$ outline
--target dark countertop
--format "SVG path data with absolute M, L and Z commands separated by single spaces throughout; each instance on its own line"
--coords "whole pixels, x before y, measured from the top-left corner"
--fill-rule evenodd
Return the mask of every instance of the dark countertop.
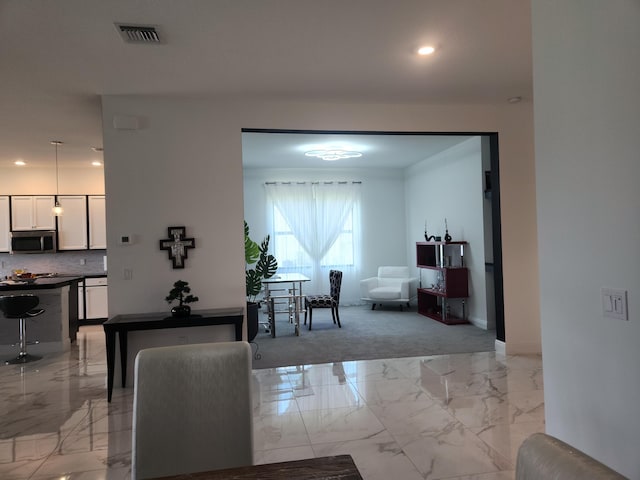
M 71 285 L 79 282 L 83 280 L 84 276 L 63 277 L 57 276 L 59 277 L 49 277 L 37 278 L 34 282 L 30 283 L 10 284 L 0 283 L 0 293 L 8 291 L 23 290 L 53 289 L 60 288 L 67 285 Z

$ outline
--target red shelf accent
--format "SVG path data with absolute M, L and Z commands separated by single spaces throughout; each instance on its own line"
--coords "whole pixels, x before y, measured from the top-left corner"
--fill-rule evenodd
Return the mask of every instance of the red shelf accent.
M 464 299 L 469 297 L 468 284 L 468 269 L 462 266 L 463 262 L 463 247 L 459 247 L 458 252 L 446 249 L 454 245 L 466 245 L 468 242 L 417 242 L 416 247 L 417 264 L 418 268 L 434 271 L 442 272 L 443 282 L 443 290 L 437 290 L 430 288 L 418 288 L 418 313 L 422 315 L 447 325 L 468 324 L 468 320 L 450 314 L 443 317 L 442 309 L 449 305 L 448 299 Z M 447 267 L 443 261 L 446 254 Z

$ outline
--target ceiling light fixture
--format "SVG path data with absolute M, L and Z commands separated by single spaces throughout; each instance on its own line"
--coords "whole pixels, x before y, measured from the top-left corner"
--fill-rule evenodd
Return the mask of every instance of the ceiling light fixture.
M 422 46 L 424 47 L 420 47 L 417 51 L 418 54 L 424 56 L 433 54 L 435 52 L 435 48 L 432 46 Z
M 22 160 L 16 160 L 14 163 L 15 165 L 20 166 L 25 166 L 26 164 L 27 163 Z
M 94 166 L 100 166 L 103 164 L 99 161 L 95 160 L 90 163 Z
M 522 101 L 522 97 L 520 96 L 512 96 L 514 97 L 510 97 L 507 99 L 508 103 L 514 104 Z
M 99 153 L 103 152 L 103 147 L 91 147 L 91 150 L 97 153 Z
M 334 149 L 328 150 L 313 150 L 305 152 L 305 156 L 321 158 L 322 160 L 329 161 L 333 161 L 350 158 L 357 158 L 362 156 L 362 152 L 344 150 L 338 149 Z
M 56 179 L 56 195 L 55 204 L 52 210 L 53 216 L 61 216 L 63 213 L 63 209 L 58 200 L 59 190 L 59 181 L 58 158 L 58 147 L 64 143 L 55 139 L 50 142 L 55 148 L 55 157 Z

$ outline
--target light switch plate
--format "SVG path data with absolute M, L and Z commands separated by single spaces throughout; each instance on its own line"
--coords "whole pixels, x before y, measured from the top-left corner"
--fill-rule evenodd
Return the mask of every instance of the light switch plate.
M 603 316 L 606 318 L 610 318 L 622 320 L 628 320 L 627 301 L 627 290 L 606 288 L 602 288 L 601 293 Z

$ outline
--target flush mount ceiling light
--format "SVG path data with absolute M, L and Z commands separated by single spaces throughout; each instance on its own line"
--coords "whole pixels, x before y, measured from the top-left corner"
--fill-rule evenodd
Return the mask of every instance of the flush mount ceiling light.
M 339 149 L 328 149 L 326 150 L 313 150 L 305 152 L 305 156 L 321 158 L 322 160 L 329 161 L 333 161 L 350 158 L 354 158 L 361 157 L 363 153 L 356 151 L 351 151 Z
M 417 52 L 419 55 L 424 56 L 433 54 L 435 51 L 435 47 L 431 46 L 423 46 L 418 49 Z
M 59 192 L 59 181 L 58 158 L 58 147 L 64 143 L 53 139 L 50 143 L 55 146 L 55 157 L 56 179 L 56 198 L 54 207 L 52 208 L 52 212 L 54 216 L 61 216 L 63 213 L 63 209 L 58 200 Z
M 96 166 L 100 166 L 103 164 L 99 161 L 95 160 L 91 162 L 92 165 L 98 167 Z
M 26 164 L 27 163 L 22 160 L 16 160 L 14 163 L 15 165 L 20 166 L 25 166 Z

